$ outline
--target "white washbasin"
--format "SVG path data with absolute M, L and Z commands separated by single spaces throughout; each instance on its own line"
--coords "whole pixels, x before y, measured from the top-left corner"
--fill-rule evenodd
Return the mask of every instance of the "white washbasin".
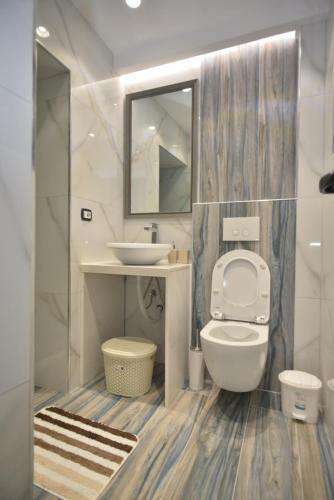
M 172 250 L 172 245 L 168 244 L 137 243 L 107 243 L 107 246 L 112 249 L 117 259 L 119 259 L 123 264 L 134 265 L 153 265 L 162 259 L 167 257 L 168 253 Z

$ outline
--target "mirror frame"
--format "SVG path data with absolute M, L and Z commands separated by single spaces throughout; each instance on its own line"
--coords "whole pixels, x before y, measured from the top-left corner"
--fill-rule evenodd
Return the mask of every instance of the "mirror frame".
M 197 200 L 197 183 L 198 161 L 198 79 L 187 81 L 128 94 L 125 99 L 125 115 L 124 138 L 124 218 L 137 218 L 166 217 L 188 215 L 192 213 L 192 206 Z M 191 137 L 192 141 L 191 150 L 191 177 L 190 210 L 185 212 L 155 212 L 131 213 L 131 177 L 132 127 L 132 102 L 137 99 L 150 97 L 179 91 L 187 87 L 192 89 L 192 118 Z

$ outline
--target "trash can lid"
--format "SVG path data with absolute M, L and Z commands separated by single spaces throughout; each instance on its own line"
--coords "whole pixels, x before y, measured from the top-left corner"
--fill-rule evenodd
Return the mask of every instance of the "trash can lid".
M 148 356 L 155 353 L 158 347 L 151 341 L 147 339 L 136 337 L 125 337 L 116 337 L 111 339 L 107 341 L 102 344 L 102 351 L 107 354 L 130 357 L 143 357 Z
M 285 370 L 279 374 L 279 378 L 280 382 L 284 383 L 289 386 L 298 388 L 311 389 L 320 389 L 322 386 L 322 382 L 315 376 L 306 372 L 295 370 Z

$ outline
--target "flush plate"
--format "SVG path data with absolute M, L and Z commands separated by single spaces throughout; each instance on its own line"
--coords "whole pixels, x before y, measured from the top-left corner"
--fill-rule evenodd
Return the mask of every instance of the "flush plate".
M 233 218 L 223 218 L 223 241 L 259 241 L 260 237 L 260 221 L 259 217 L 237 217 Z

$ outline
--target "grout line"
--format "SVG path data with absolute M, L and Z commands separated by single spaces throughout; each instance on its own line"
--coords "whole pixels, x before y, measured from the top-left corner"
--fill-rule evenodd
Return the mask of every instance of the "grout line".
M 240 450 L 239 459 L 236 474 L 233 490 L 231 500 L 235 499 L 234 498 L 237 484 L 240 466 L 243 448 L 244 446 L 245 438 L 248 424 L 250 412 L 252 407 L 251 402 L 251 396 L 250 398 L 249 405 L 247 414 L 245 427 L 242 440 L 242 444 Z

